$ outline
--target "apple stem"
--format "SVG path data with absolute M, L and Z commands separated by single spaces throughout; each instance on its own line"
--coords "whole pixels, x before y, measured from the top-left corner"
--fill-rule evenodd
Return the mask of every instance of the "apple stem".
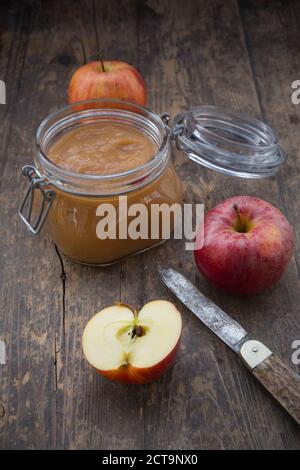
M 100 52 L 98 49 L 97 54 L 97 60 L 100 61 L 101 68 L 102 70 L 100 71 L 105 72 L 103 57 L 103 51 Z
M 249 228 L 247 226 L 247 222 L 242 220 L 239 208 L 237 204 L 235 204 L 234 203 L 233 208 L 237 216 L 237 222 L 235 228 L 237 232 L 242 233 L 247 233 Z
M 237 216 L 238 220 L 238 232 L 239 230 L 240 229 L 242 224 L 241 221 L 240 213 L 239 208 L 237 204 L 235 204 L 234 203 L 233 208 Z
M 135 309 L 132 305 L 119 301 L 115 301 L 114 304 L 120 306 L 126 307 L 130 309 L 133 313 L 135 318 L 138 316 L 138 312 L 137 309 Z
M 239 208 L 237 204 L 234 204 L 233 207 L 234 210 L 239 218 L 240 218 L 240 213 Z

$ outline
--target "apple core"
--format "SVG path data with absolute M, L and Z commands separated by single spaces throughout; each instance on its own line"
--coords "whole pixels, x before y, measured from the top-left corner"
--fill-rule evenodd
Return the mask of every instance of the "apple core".
M 89 363 L 101 373 L 111 379 L 126 382 L 145 382 L 157 379 L 170 364 L 174 357 L 180 340 L 182 326 L 181 315 L 174 305 L 167 301 L 160 300 L 150 302 L 143 307 L 137 315 L 126 305 L 118 304 L 104 309 L 92 317 L 84 329 L 82 343 L 85 356 Z

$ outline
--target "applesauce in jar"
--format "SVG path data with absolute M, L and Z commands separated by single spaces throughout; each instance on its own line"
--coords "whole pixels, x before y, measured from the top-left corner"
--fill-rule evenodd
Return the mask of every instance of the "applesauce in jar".
M 93 124 L 75 128 L 60 137 L 49 149 L 48 156 L 51 161 L 57 165 L 68 170 L 83 174 L 104 175 L 114 174 L 128 171 L 143 165 L 150 161 L 157 151 L 157 146 L 154 141 L 136 129 L 129 128 L 118 124 L 103 124 Z
M 60 251 L 68 257 L 77 262 L 94 265 L 108 265 L 128 256 L 145 250 L 165 241 L 159 227 L 155 237 L 151 237 L 151 205 L 156 204 L 166 204 L 170 206 L 182 201 L 182 188 L 170 159 L 170 132 L 161 118 L 145 108 L 127 103 L 108 100 L 94 100 L 69 106 L 48 117 L 40 126 L 37 133 L 37 143 L 38 151 L 35 159 L 36 167 L 31 167 L 29 172 L 33 181 L 43 182 L 40 185 L 45 205 L 46 195 L 51 193 L 51 203 L 43 217 L 40 213 L 39 221 L 44 218 L 48 232 Z M 127 228 L 136 215 L 129 211 L 137 204 L 142 204 L 147 210 L 147 233 L 133 238 L 128 235 Z M 116 223 L 115 235 L 111 233 L 107 236 L 99 236 L 98 226 L 105 213 L 100 207 L 105 209 L 108 205 L 114 210 Z M 120 198 L 123 198 L 123 207 L 120 206 Z M 126 201 L 126 212 L 124 212 L 124 200 Z

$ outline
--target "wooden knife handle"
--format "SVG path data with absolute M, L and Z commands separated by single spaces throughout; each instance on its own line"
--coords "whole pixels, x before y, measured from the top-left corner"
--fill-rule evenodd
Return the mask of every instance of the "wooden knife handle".
M 253 374 L 265 388 L 282 406 L 300 426 L 300 376 L 286 365 L 282 360 L 277 357 L 261 343 L 257 341 L 249 341 L 242 346 L 241 355 Z
M 277 356 L 271 355 L 252 370 L 252 373 L 294 419 L 300 426 L 300 376 L 298 375 L 292 370 L 281 360 Z

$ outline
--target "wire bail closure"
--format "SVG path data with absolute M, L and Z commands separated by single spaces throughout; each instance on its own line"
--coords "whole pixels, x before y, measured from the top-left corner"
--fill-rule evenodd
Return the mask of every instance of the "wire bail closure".
M 187 133 L 187 132 L 192 133 L 196 127 L 196 123 L 191 113 L 187 112 L 180 113 L 174 117 L 174 123 L 171 129 L 169 126 L 170 116 L 167 112 L 163 112 L 160 116 L 162 120 L 165 124 L 169 132 L 170 132 L 171 140 L 174 140 L 178 149 L 183 151 L 187 149 L 181 143 L 179 137 Z
M 35 235 L 39 233 L 45 221 L 52 204 L 55 196 L 55 192 L 49 189 L 45 189 L 48 183 L 45 180 L 40 174 L 36 167 L 31 165 L 27 165 L 22 168 L 22 175 L 28 177 L 29 181 L 29 185 L 18 212 L 21 219 L 29 230 Z M 41 194 L 41 199 L 39 209 L 35 218 L 32 217 L 35 194 L 35 190 L 39 190 Z

